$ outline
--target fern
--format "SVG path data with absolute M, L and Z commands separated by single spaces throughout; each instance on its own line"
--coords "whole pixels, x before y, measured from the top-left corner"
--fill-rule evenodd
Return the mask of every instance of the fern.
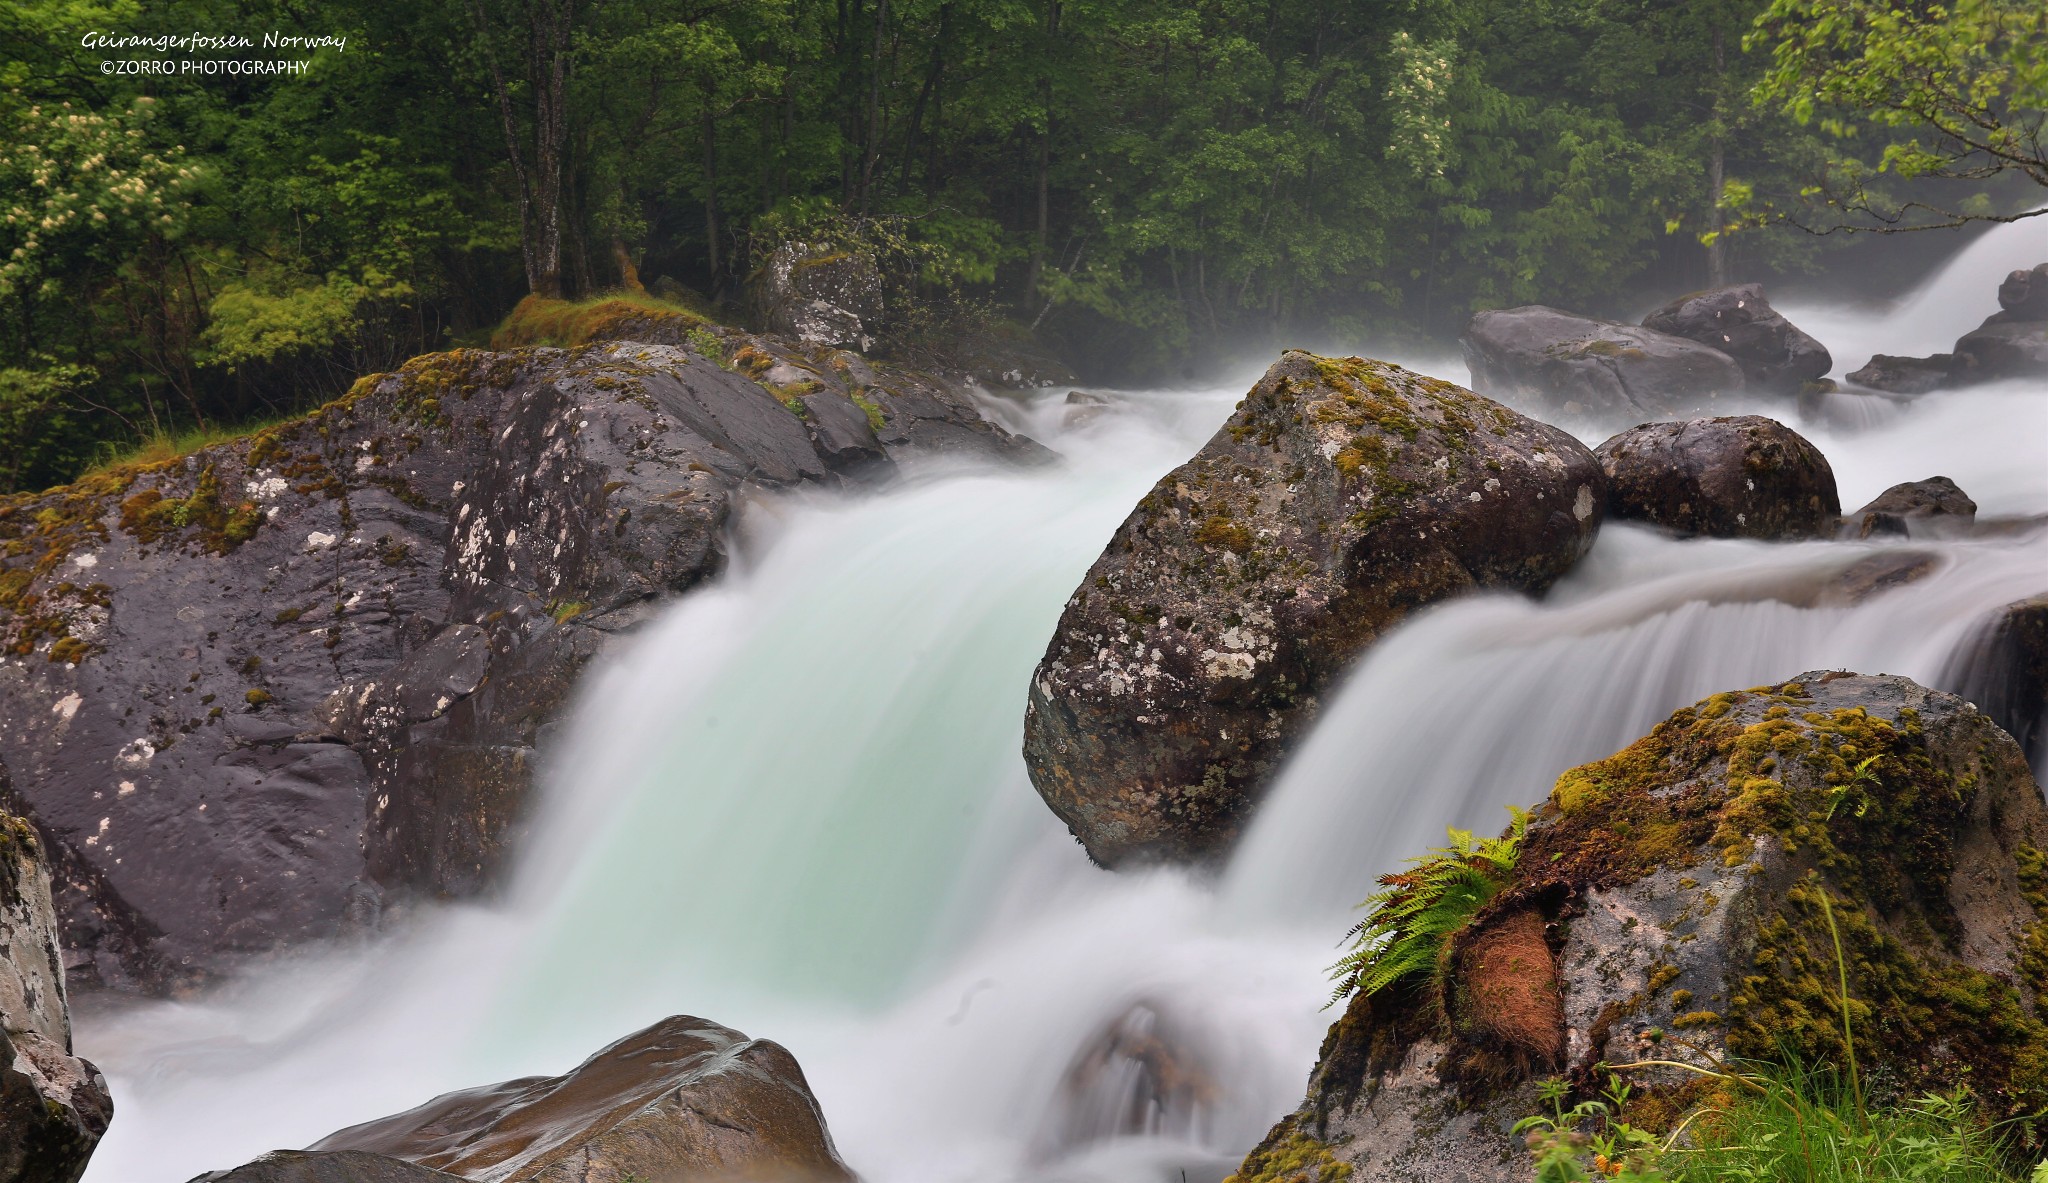
M 1528 811 L 1510 806 L 1513 821 L 1507 835 L 1477 841 L 1472 831 L 1448 829 L 1449 844 L 1411 861 L 1411 870 L 1380 877 L 1381 889 L 1360 904 L 1369 914 L 1346 934 L 1352 950 L 1329 970 L 1337 985 L 1328 1004 L 1332 1006 L 1360 990 L 1369 997 L 1412 975 L 1426 973 L 1432 983 L 1440 983 L 1447 969 L 1446 956 L 1451 937 L 1467 925 L 1483 905 L 1505 886 L 1517 863 L 1529 821 Z

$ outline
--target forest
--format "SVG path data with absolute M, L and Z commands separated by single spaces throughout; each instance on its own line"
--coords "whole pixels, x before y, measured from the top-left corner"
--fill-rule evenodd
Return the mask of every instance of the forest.
M 344 0 L 312 6 L 272 0 L 13 0 L 0 20 L 0 491 L 42 489 L 157 439 L 225 431 L 303 411 L 418 353 L 480 343 L 521 298 L 636 290 L 743 321 L 750 278 L 779 241 L 859 240 L 891 267 L 893 341 L 992 332 L 1059 356 L 1095 381 L 1184 381 L 1233 352 L 1324 342 L 1443 343 L 1478 309 L 1541 302 L 1601 315 L 1712 282 L 1798 277 L 1873 240 L 1857 233 L 2021 217 L 2040 203 L 2048 15 L 2028 0 L 1897 6 L 1872 0 L 956 0 Z M 194 35 L 247 39 L 250 48 L 194 48 Z M 240 62 L 305 62 L 274 74 Z

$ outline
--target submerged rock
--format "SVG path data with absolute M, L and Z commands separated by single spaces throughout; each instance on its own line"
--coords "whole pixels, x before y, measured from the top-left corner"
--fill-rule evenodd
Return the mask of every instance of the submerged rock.
M 0 498 L 0 643 L 14 659 L 0 665 L 0 753 L 19 774 L 18 805 L 46 840 L 74 980 L 156 990 L 211 973 L 236 957 L 376 923 L 384 898 L 467 896 L 491 887 L 519 833 L 540 746 L 584 663 L 669 597 L 716 575 L 726 563 L 728 525 L 746 498 L 802 486 L 840 488 L 886 479 L 904 458 L 947 452 L 1026 464 L 1047 453 L 985 421 L 964 394 L 915 374 L 841 354 L 806 355 L 783 343 L 640 308 L 625 324 L 672 335 L 680 344 L 605 342 L 572 349 L 466 350 L 417 358 L 306 417 L 164 463 L 117 468 L 41 494 Z
M 1738 392 L 1746 383 L 1742 368 L 1725 353 L 1692 340 L 1651 329 L 1580 316 L 1542 305 L 1477 312 L 1459 341 L 1476 391 L 1489 397 L 1534 405 L 1569 420 L 1613 423 L 1702 413 L 1724 395 Z
M 91 1063 L 73 1055 L 64 975 L 49 876 L 38 839 L 28 823 L 0 809 L 0 1183 L 70 1183 L 81 1176 L 112 1115 L 112 1102 L 105 1080 Z M 12 796 L 6 768 L 0 764 L 0 803 Z
M 1948 537 L 1966 534 L 1974 523 L 1977 506 L 1951 479 L 1936 475 L 1923 481 L 1906 482 L 1891 487 L 1842 521 L 1845 536 L 1860 538 L 1887 535 L 1927 537 Z
M 1430 603 L 1485 588 L 1540 593 L 1573 565 L 1593 543 L 1605 498 L 1604 480 L 1590 453 L 1572 437 L 1460 388 L 1383 363 L 1288 352 L 1253 388 L 1223 428 L 1188 462 L 1163 478 L 1128 517 L 1071 598 L 1029 688 L 1023 752 L 1035 787 L 1099 863 L 1209 860 L 1227 850 L 1323 691 L 1381 633 Z
M 414 1109 L 339 1131 L 310 1148 L 315 1151 L 368 1151 L 488 1183 L 619 1183 L 693 1179 L 769 1178 L 790 1183 L 852 1183 L 854 1177 L 841 1162 L 799 1066 L 783 1047 L 701 1019 L 677 1015 L 617 1041 L 561 1076 L 524 1078 L 440 1096 Z
M 1678 1060 L 1711 1071 L 1733 1059 L 1842 1063 L 1843 1042 L 1831 924 L 1839 930 L 1855 1012 L 1856 1053 L 1865 1081 L 1882 1078 L 1902 1097 L 1953 1086 L 1962 1071 L 1992 1113 L 2039 1116 L 2048 1104 L 2048 966 L 2037 952 L 2048 937 L 2048 810 L 2014 740 L 1962 700 L 1897 677 L 1811 672 L 1787 683 L 1714 696 L 1681 711 L 1616 756 L 1565 772 L 1529 830 L 1507 882 L 1450 941 L 1451 973 L 1440 986 L 1413 975 L 1371 997 L 1356 994 L 1324 1043 L 1303 1107 L 1283 1120 L 1235 1176 L 1242 1183 L 1294 1179 L 1287 1162 L 1351 1167 L 1351 1178 L 1526 1183 L 1531 1167 L 1513 1122 L 1543 1110 L 1532 1081 L 1557 1073 L 1582 1097 L 1606 1083 L 1595 1066 Z M 1709 1076 L 1649 1065 L 1623 1073 L 1634 1090 L 1618 1118 L 1666 1134 L 1717 1086 Z
M 1036 1140 L 1035 1157 L 1045 1161 L 1114 1138 L 1140 1136 L 1198 1142 L 1225 1090 L 1196 1033 L 1165 1005 L 1150 1001 L 1135 1002 L 1094 1034 L 1085 1043 L 1063 1074 L 1055 1104 Z
M 1773 393 L 1798 394 L 1805 385 L 1822 380 L 1834 364 L 1828 351 L 1819 341 L 1795 327 L 1767 302 L 1760 284 L 1744 284 L 1713 289 L 1678 298 L 1643 319 L 1644 327 L 1704 344 L 1732 357 L 1741 368 L 1750 388 Z
M 1685 534 L 1784 541 L 1833 535 L 1841 511 L 1833 473 L 1824 456 L 1810 442 L 1777 421 L 1755 415 L 1644 424 L 1608 439 L 1595 452 L 1608 479 L 1608 512 L 1618 520 L 1640 520 Z

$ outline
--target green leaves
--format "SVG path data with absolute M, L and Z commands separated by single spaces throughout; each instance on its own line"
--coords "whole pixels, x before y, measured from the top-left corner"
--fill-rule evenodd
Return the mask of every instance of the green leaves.
M 1359 906 L 1368 910 L 1367 918 L 1352 930 L 1354 950 L 1330 969 L 1337 986 L 1330 1001 L 1332 1005 L 1358 991 L 1371 996 L 1409 977 L 1422 976 L 1439 985 L 1447 972 L 1451 940 L 1511 879 L 1530 820 L 1527 811 L 1511 807 L 1512 824 L 1502 837 L 1476 840 L 1471 831 L 1448 829 L 1449 844 L 1411 861 L 1412 870 L 1380 877 L 1382 888 Z

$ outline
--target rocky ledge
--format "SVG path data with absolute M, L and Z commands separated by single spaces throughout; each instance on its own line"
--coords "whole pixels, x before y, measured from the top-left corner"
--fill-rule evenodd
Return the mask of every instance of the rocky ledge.
M 807 350 L 685 318 L 629 310 L 581 334 L 634 333 L 672 342 L 596 341 L 569 349 L 463 350 L 418 358 L 304 418 L 164 463 L 124 467 L 0 505 L 0 752 L 17 776 L 3 803 L 32 821 L 49 853 L 68 964 L 76 982 L 159 990 L 197 979 L 237 957 L 375 924 L 387 899 L 464 896 L 489 888 L 517 834 L 543 739 L 582 665 L 657 604 L 722 570 L 729 522 L 746 498 L 793 487 L 874 483 L 908 459 L 956 452 L 1031 464 L 1050 454 L 986 421 L 961 391 L 836 349 Z
M 1531 1169 L 1512 1122 L 1539 1111 L 1533 1080 L 1554 1074 L 1587 1097 L 1619 1070 L 1635 1088 L 1620 1120 L 1667 1132 L 1717 1087 L 1711 1072 L 1734 1060 L 1843 1062 L 1841 974 L 1846 973 L 1855 1052 L 1865 1077 L 1908 1097 L 1967 1078 L 1993 1116 L 2040 1125 L 2048 1094 L 2048 810 L 2015 741 L 1969 703 L 1898 677 L 1811 672 L 1784 683 L 1717 695 L 1682 710 L 1616 756 L 1565 772 L 1519 843 L 1510 870 L 1488 869 L 1497 889 L 1424 969 L 1354 996 L 1327 1036 L 1302 1109 L 1284 1118 L 1235 1175 L 1238 1182 L 1355 1178 L 1522 1183 Z
M 1324 358 L 1297 351 L 1283 355 L 1195 457 L 1163 478 L 1128 517 L 1069 601 L 1029 689 L 1023 750 L 1034 785 L 1099 863 L 1212 860 L 1227 851 L 1293 739 L 1314 715 L 1319 695 L 1371 641 L 1415 611 L 1449 597 L 1487 589 L 1541 593 L 1592 546 L 1606 500 L 1606 481 L 1591 453 L 1570 435 L 1450 384 L 1374 360 Z

